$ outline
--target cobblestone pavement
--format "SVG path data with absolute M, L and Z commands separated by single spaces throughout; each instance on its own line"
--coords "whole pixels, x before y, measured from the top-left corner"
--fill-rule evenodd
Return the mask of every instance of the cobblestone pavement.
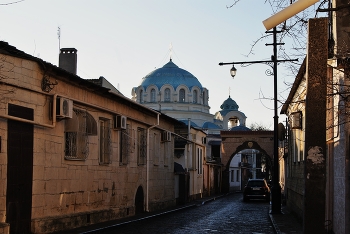
M 107 230 L 99 230 L 98 233 L 110 233 L 147 234 L 151 233 L 174 234 L 218 233 L 223 234 L 228 234 L 233 233 L 238 234 L 242 233 L 265 234 L 275 233 L 269 218 L 269 203 L 262 201 L 257 201 L 243 202 L 241 193 L 227 195 L 213 201 L 207 202 L 203 205 L 192 206 L 191 208 L 183 209 L 150 218 L 147 218 L 121 225 L 117 225 Z

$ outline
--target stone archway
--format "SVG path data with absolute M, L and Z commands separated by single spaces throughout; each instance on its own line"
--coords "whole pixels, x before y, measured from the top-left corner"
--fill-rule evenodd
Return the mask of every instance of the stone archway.
M 270 163 L 270 170 L 272 169 L 273 155 L 273 131 L 221 131 L 221 136 L 222 140 L 221 145 L 221 161 L 223 165 L 222 182 L 222 192 L 229 192 L 229 169 L 230 163 L 233 157 L 238 153 L 246 149 L 255 149 L 260 151 L 267 158 Z

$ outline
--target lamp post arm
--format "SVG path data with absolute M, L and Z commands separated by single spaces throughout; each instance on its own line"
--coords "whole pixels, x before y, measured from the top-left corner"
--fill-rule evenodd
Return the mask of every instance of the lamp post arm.
M 244 64 L 249 64 L 264 63 L 271 63 L 274 61 L 270 60 L 265 60 L 267 61 L 257 61 L 241 62 L 236 62 L 226 63 L 220 62 L 219 64 L 220 66 L 224 65 L 228 65 L 241 64 L 241 65 Z
M 298 59 L 290 59 L 286 60 L 269 60 L 253 61 L 236 62 L 230 62 L 226 63 L 222 62 L 219 63 L 220 66 L 227 65 L 242 64 L 240 65 L 249 64 L 254 64 L 258 63 L 269 64 L 276 62 L 278 63 L 283 62 L 291 62 L 298 61 Z

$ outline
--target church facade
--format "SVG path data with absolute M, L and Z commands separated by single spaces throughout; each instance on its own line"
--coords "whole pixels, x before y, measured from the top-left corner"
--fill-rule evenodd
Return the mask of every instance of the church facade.
M 187 125 L 187 139 L 195 140 L 200 143 L 203 148 L 203 153 L 198 156 L 198 151 L 186 148 L 183 159 L 175 152 L 175 156 L 178 155 L 174 160 L 181 165 L 191 178 L 191 182 L 193 177 L 197 179 L 197 183 L 203 182 L 203 191 L 199 192 L 210 195 L 219 192 L 222 185 L 221 162 L 221 139 L 220 132 L 224 130 L 243 131 L 251 131 L 245 126 L 246 118 L 245 114 L 239 111 L 237 103 L 229 96 L 220 107 L 222 109 L 214 114 L 210 114 L 209 97 L 209 90 L 203 86 L 195 76 L 189 72 L 179 67 L 171 60 L 160 68 L 154 70 L 141 79 L 140 85 L 132 89 L 132 100 L 178 120 Z M 197 173 L 191 173 L 194 169 L 188 165 L 198 164 L 199 161 L 203 162 L 201 170 L 205 172 L 199 178 Z M 198 139 L 198 135 L 193 134 L 193 130 L 206 134 Z M 184 163 L 190 161 L 196 163 Z M 175 151 L 177 143 L 175 141 Z M 185 147 L 190 147 L 187 143 Z M 196 194 L 191 195 L 196 197 Z
M 143 77 L 140 85 L 132 89 L 132 100 L 165 114 L 192 126 L 204 130 L 208 133 L 219 134 L 221 130 L 228 130 L 236 126 L 245 127 L 246 118 L 245 114 L 238 110 L 239 107 L 235 101 L 229 96 L 220 107 L 222 109 L 214 114 L 210 114 L 209 97 L 209 90 L 203 86 L 196 77 L 189 72 L 179 67 L 171 60 L 162 67 L 156 69 Z

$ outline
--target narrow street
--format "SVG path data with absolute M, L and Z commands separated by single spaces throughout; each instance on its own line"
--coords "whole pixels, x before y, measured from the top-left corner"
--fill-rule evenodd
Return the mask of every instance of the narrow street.
M 100 230 L 98 233 L 126 233 L 130 234 L 143 233 L 181 234 L 186 233 L 218 233 L 222 234 L 235 233 L 252 233 L 256 234 L 261 233 L 267 234 L 274 233 L 272 225 L 269 220 L 268 215 L 269 205 L 266 201 L 255 200 L 247 202 L 243 202 L 241 193 L 234 193 L 195 207 L 173 212 L 159 216 L 122 225 L 103 231 Z

